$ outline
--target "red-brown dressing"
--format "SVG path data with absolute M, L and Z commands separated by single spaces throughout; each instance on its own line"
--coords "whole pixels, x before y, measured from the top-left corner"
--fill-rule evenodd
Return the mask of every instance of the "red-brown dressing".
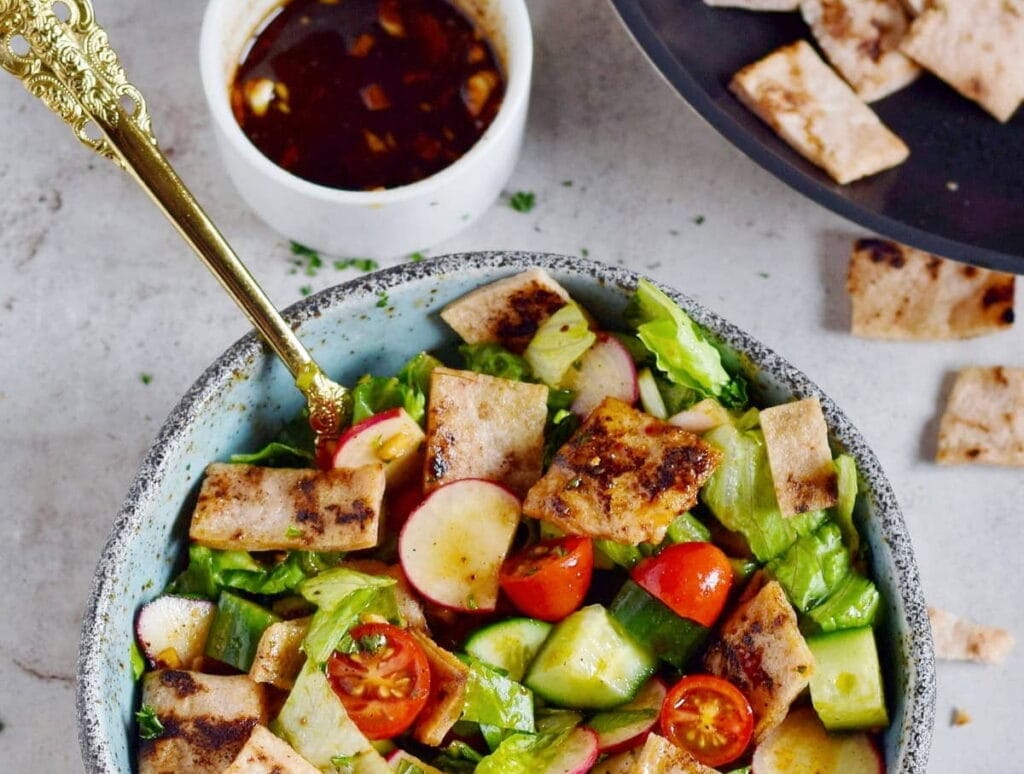
M 311 182 L 340 189 L 369 190 L 410 184 L 446 167 L 466 153 L 493 121 L 504 95 L 504 81 L 489 43 L 457 9 L 444 0 L 293 0 L 282 7 L 256 36 L 238 69 L 231 90 L 231 107 L 243 131 L 263 154 L 288 171 Z

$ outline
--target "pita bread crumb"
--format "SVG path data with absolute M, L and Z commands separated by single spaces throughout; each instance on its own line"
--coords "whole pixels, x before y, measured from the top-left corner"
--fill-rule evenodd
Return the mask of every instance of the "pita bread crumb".
M 941 609 L 929 607 L 928 614 L 932 629 L 936 658 L 944 660 L 963 660 L 989 664 L 1002 664 L 1014 647 L 1014 639 L 1010 633 L 1004 629 L 973 623 Z
M 1015 275 L 992 271 L 951 261 L 892 241 L 872 238 L 856 240 L 851 254 L 847 284 L 852 306 L 852 334 L 866 338 L 908 340 L 945 340 L 964 339 L 1000 332 L 1011 327 L 1014 320 Z
M 773 128 L 783 139 L 808 160 L 821 167 L 839 183 L 844 184 L 901 164 L 909 154 L 907 146 L 881 122 L 875 114 L 819 56 L 807 42 L 802 40 L 780 49 L 735 73 L 729 87 L 742 103 Z
M 837 479 L 828 442 L 826 423 L 817 396 L 765 409 L 760 412 L 760 420 L 777 499 L 783 516 L 789 516 L 833 506 L 837 500 Z
M 972 720 L 971 716 L 962 708 L 954 708 L 950 720 L 950 724 L 953 726 L 962 726 L 970 724 Z
M 994 367 L 973 367 L 960 370 L 940 422 L 938 442 L 937 461 L 944 464 L 980 463 L 993 465 L 1024 466 L 1024 368 Z
M 714 7 L 730 7 L 754 11 L 773 12 L 788 12 L 797 10 L 800 4 L 800 0 L 704 0 L 706 5 Z
M 1008 121 L 1024 98 L 1024 0 L 932 0 L 927 9 L 916 18 L 900 46 L 903 52 L 942 79 L 966 97 L 975 101 L 1001 122 Z
M 920 73 L 920 67 L 899 50 L 899 45 L 910 25 L 910 20 L 900 0 L 802 0 L 801 12 L 819 45 L 831 63 L 853 88 L 859 97 L 867 102 L 880 99 L 905 87 L 914 81 Z
M 928 4 L 928 0 L 902 0 L 903 5 L 909 14 L 916 16 L 924 12 Z

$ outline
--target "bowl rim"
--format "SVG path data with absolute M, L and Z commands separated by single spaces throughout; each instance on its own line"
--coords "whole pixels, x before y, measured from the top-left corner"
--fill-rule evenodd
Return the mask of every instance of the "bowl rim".
M 242 130 L 231 111 L 228 85 L 223 82 L 223 72 L 220 66 L 222 49 L 221 32 L 227 19 L 222 0 L 209 0 L 201 24 L 199 50 L 201 84 L 208 108 L 219 133 L 250 166 L 269 181 L 298 195 L 333 204 L 378 207 L 431 195 L 470 171 L 485 158 L 504 135 L 514 130 L 517 116 L 527 108 L 532 74 L 533 50 L 532 30 L 525 0 L 486 0 L 488 5 L 500 6 L 497 22 L 506 42 L 505 61 L 506 93 L 492 123 L 468 150 L 448 166 L 418 181 L 389 189 L 370 191 L 345 190 L 317 184 L 286 171 L 260 152 Z
M 879 520 L 882 539 L 893 551 L 892 571 L 899 598 L 890 600 L 906 619 L 907 683 L 906 708 L 900 734 L 903 741 L 891 772 L 925 772 L 935 720 L 936 686 L 933 644 L 921 583 L 907 527 L 893 491 L 876 455 L 836 403 L 802 372 L 765 345 L 690 296 L 651 280 L 721 341 L 741 353 L 753 367 L 783 384 L 795 398 L 818 396 L 831 433 L 856 460 L 859 473 L 867 483 L 874 517 Z M 166 450 L 237 372 L 272 354 L 253 330 L 235 342 L 203 372 L 171 412 L 146 455 L 113 524 L 97 565 L 83 619 L 76 671 L 76 716 L 83 763 L 88 774 L 116 774 L 108 739 L 125 729 L 107 729 L 96 697 L 103 695 L 103 645 L 107 627 L 124 625 L 107 614 L 137 531 L 171 462 Z M 355 298 L 371 298 L 409 282 L 457 274 L 468 268 L 519 271 L 536 267 L 631 291 L 645 275 L 625 268 L 579 258 L 547 253 L 483 251 L 440 256 L 417 263 L 406 263 L 372 273 L 323 290 L 288 307 L 282 314 L 298 331 L 301 324 Z

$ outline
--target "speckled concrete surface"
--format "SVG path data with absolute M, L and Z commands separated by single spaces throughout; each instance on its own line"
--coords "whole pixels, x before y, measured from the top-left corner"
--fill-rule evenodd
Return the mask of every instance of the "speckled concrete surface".
M 845 410 L 875 448 L 902 503 L 915 542 L 926 594 L 933 603 L 1024 633 L 1024 610 L 1011 592 L 1022 551 L 1018 511 L 1024 496 L 1024 475 L 1007 469 L 944 469 L 931 464 L 938 409 L 956 367 L 974 363 L 1022 364 L 1022 330 L 956 344 L 883 344 L 856 340 L 845 333 L 848 311 L 842 286 L 848 244 L 860 230 L 799 197 L 731 148 L 675 98 L 627 38 L 607 6 L 596 0 L 530 1 L 537 43 L 534 99 L 524 156 L 510 187 L 536 191 L 538 206 L 525 216 L 498 204 L 478 225 L 430 253 L 499 248 L 576 253 L 638 269 L 688 292 L 763 340 L 812 376 Z M 14 772 L 81 770 L 74 728 L 72 675 L 81 613 L 97 556 L 137 465 L 168 411 L 203 368 L 247 328 L 231 303 L 127 178 L 78 146 L 61 124 L 4 75 L 0 81 L 0 318 L 0 440 L 5 451 L 0 478 L 7 538 L 0 548 L 6 591 L 0 602 L 0 770 Z M 327 268 L 314 277 L 290 274 L 288 248 L 238 202 L 219 165 L 200 91 L 195 52 L 202 4 L 96 0 L 99 14 L 133 79 L 149 99 L 156 128 L 181 173 L 280 306 L 296 300 L 301 286 L 323 287 L 352 275 Z M 1024 771 L 1013 745 L 1024 682 L 1024 656 L 1017 651 L 1003 668 L 940 664 L 938 715 L 930 772 Z M 954 707 L 968 711 L 974 722 L 953 728 L 948 720 Z

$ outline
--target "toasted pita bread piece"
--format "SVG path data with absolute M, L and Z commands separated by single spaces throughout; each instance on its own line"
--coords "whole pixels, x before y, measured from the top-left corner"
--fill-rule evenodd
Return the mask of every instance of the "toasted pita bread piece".
M 837 479 L 828 442 L 827 427 L 818 397 L 812 397 L 762 410 L 760 420 L 777 499 L 783 516 L 789 516 L 834 506 L 838 497 Z
M 701 764 L 693 755 L 656 733 L 651 733 L 647 738 L 629 774 L 718 774 L 717 770 Z
M 520 355 L 542 323 L 555 312 L 570 301 L 569 293 L 542 269 L 532 269 L 478 288 L 446 306 L 440 313 L 441 318 L 469 344 L 497 342 Z
M 856 240 L 851 255 L 847 285 L 852 304 L 852 333 L 867 338 L 913 340 L 965 339 L 1001 331 L 1013 326 L 1015 276 L 958 263 L 891 241 L 873 238 Z
M 437 367 L 431 373 L 430 392 L 427 414 L 427 436 L 423 487 L 428 492 L 448 482 L 469 478 L 482 478 L 503 484 L 520 497 L 540 478 L 549 388 L 541 384 L 520 382 L 473 372 Z
M 263 725 L 256 725 L 248 741 L 231 764 L 220 774 L 319 774 L 319 770 L 304 759 L 286 742 L 275 735 Z
M 558 451 L 545 475 L 528 491 L 522 510 L 528 516 L 546 521 L 568 533 L 627 544 L 660 543 L 674 518 L 696 505 L 698 493 L 721 460 L 721 453 L 697 436 L 647 414 L 618 399 L 607 397 L 596 407 L 578 429 Z
M 903 5 L 907 12 L 912 16 L 920 15 L 927 8 L 929 0 L 902 0 Z
M 853 88 L 859 97 L 867 102 L 877 100 L 903 88 L 915 80 L 920 73 L 920 67 L 898 49 L 911 21 L 899 0 L 803 0 L 801 7 L 802 14 L 818 43 L 831 63 Z
M 797 10 L 800 4 L 800 0 L 704 0 L 705 4 L 714 7 L 727 7 L 738 8 L 752 11 L 775 12 L 787 12 Z
M 959 372 L 940 424 L 938 443 L 937 461 L 946 464 L 979 463 L 995 465 L 1024 466 L 1024 368 L 994 367 L 968 367 Z
M 1024 0 L 932 0 L 927 9 L 916 18 L 901 44 L 902 51 L 950 85 L 966 97 L 975 101 L 1001 122 L 1008 121 L 1024 98 Z
M 806 41 L 798 41 L 777 51 L 739 71 L 732 79 L 730 89 L 753 112 L 769 125 L 799 153 L 822 168 L 841 185 L 901 164 L 909 154 L 907 146 L 881 122 L 875 114 L 819 56 Z
M 929 607 L 928 614 L 932 629 L 936 657 L 945 660 L 963 660 L 991 664 L 1000 664 L 1005 660 L 1015 645 L 1013 636 L 1004 629 L 973 623 L 941 609 Z

